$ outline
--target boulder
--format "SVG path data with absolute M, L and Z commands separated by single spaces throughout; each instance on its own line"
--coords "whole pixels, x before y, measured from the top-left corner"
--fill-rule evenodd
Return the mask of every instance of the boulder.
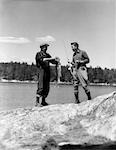
M 100 96 L 88 101 L 85 101 L 79 104 L 69 103 L 71 104 L 59 104 L 51 105 L 43 107 L 21 108 L 16 109 L 8 111 L 0 112 L 0 150 L 41 150 L 41 145 L 48 139 L 52 137 L 60 146 L 68 144 L 77 145 L 91 145 L 104 144 L 111 143 L 116 141 L 116 91 L 112 92 L 112 93 Z

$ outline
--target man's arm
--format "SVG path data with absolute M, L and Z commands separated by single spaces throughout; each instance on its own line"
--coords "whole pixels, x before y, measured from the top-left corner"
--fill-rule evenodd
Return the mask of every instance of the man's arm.
M 48 61 L 53 64 L 56 64 L 61 60 L 57 57 L 53 58 L 44 58 L 43 61 Z
M 44 58 L 43 61 L 50 61 L 55 60 L 55 58 Z
M 46 66 L 44 60 L 43 62 L 43 57 L 41 53 L 37 53 L 35 58 L 36 62 L 36 66 L 39 68 L 41 65 L 44 69 L 45 67 Z
M 90 60 L 86 52 L 84 50 L 83 55 L 84 59 L 85 58 L 83 61 L 84 64 L 86 64 L 90 62 Z
M 86 52 L 84 50 L 82 56 L 83 56 L 83 60 L 77 60 L 76 62 L 84 65 L 90 62 L 90 60 Z

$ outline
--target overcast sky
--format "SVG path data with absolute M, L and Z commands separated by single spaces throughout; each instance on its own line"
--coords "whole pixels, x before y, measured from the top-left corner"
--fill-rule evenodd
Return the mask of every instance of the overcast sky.
M 13 61 L 22 62 L 35 63 L 35 56 L 39 48 L 39 43 L 37 40 L 39 37 L 52 36 L 56 41 L 52 43 L 48 50 L 48 51 L 53 57 L 57 56 L 61 58 L 61 62 L 64 66 L 67 62 L 68 57 L 71 61 L 72 55 L 72 51 L 70 45 L 71 42 L 76 41 L 80 44 L 80 49 L 85 50 L 88 54 L 91 60 L 88 66 L 96 67 L 97 66 L 111 68 L 116 68 L 116 44 L 115 33 L 116 35 L 115 26 L 115 9 L 116 7 L 115 0 L 1 0 L 0 3 L 0 62 L 8 62 Z

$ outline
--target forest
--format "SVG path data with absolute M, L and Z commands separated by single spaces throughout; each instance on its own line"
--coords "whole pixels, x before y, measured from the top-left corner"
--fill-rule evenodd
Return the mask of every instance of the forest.
M 37 81 L 37 79 L 38 69 L 34 63 L 30 64 L 30 65 L 25 62 L 22 63 L 18 62 L 8 62 L 6 63 L 0 63 L 0 80 L 3 79 L 10 80 L 29 81 Z M 88 74 L 90 83 L 104 83 L 111 84 L 115 83 L 116 85 L 116 69 L 111 69 L 98 67 L 92 68 L 94 67 L 88 67 L 87 70 L 88 70 Z M 69 70 L 67 65 L 65 66 L 61 66 L 61 79 L 60 77 L 61 82 L 71 82 L 73 81 L 72 76 Z M 57 74 L 55 66 L 52 66 L 50 67 L 51 71 L 51 82 L 52 82 L 56 81 L 57 77 Z

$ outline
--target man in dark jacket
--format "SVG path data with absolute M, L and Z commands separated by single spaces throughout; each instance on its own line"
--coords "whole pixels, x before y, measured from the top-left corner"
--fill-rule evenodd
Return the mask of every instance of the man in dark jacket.
M 47 95 L 48 96 L 50 85 L 50 63 L 55 64 L 57 64 L 59 59 L 56 57 L 57 58 L 52 58 L 50 54 L 47 53 L 47 49 L 49 45 L 50 44 L 44 43 L 40 45 L 40 49 L 42 49 L 38 52 L 37 53 L 35 58 L 36 62 L 36 66 L 38 67 L 38 85 L 36 95 L 36 105 L 34 106 L 42 105 L 40 106 L 44 106 L 48 105 L 48 104 L 45 99 L 46 99 Z M 40 102 L 40 96 L 42 100 L 41 101 L 41 105 Z
M 90 61 L 88 56 L 86 52 L 82 50 L 79 49 L 79 44 L 77 42 L 73 42 L 72 44 L 71 42 L 71 47 L 74 53 L 73 55 L 72 64 L 72 73 L 74 81 L 74 91 L 75 99 L 75 103 L 80 103 L 78 95 L 79 91 L 78 90 L 79 84 L 80 82 L 82 86 L 85 91 L 85 92 L 87 96 L 89 101 L 91 98 L 91 96 L 90 91 L 88 87 L 88 80 L 87 71 L 86 64 L 90 62 L 88 61 Z

